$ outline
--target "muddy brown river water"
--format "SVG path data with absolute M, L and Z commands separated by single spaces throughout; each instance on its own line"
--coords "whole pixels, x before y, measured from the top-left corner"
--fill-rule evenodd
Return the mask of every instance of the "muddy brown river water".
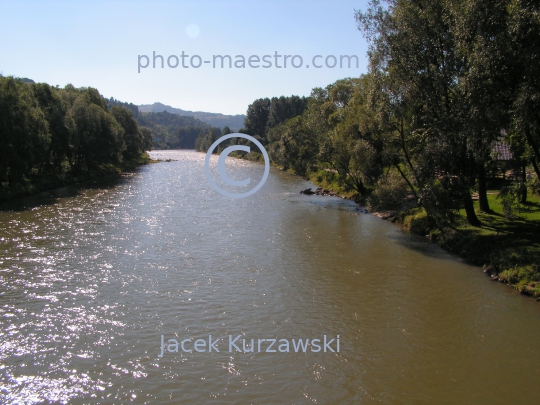
M 371 215 L 360 213 L 353 203 L 338 198 L 300 195 L 298 190 L 312 185 L 297 177 L 272 169 L 265 186 L 251 197 L 234 200 L 216 193 L 208 184 L 203 171 L 204 154 L 191 151 L 153 151 L 153 156 L 177 160 L 145 166 L 130 174 L 84 186 L 68 187 L 0 205 L 0 402 L 11 404 L 63 403 L 210 404 L 540 404 L 540 305 L 503 285 L 487 281 L 480 269 L 469 266 L 424 239 Z M 241 178 L 261 176 L 263 165 L 228 158 L 227 169 Z

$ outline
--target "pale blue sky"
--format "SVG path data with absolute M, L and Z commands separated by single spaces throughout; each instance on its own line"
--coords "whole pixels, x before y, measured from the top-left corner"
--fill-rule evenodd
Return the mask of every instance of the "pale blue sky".
M 303 0 L 243 1 L 48 1 L 0 1 L 0 74 L 25 77 L 51 84 L 97 87 L 104 96 L 140 104 L 148 104 L 158 101 L 181 109 L 238 114 L 245 113 L 248 105 L 257 98 L 285 95 L 309 95 L 312 87 L 323 87 L 341 78 L 357 77 L 367 69 L 366 42 L 356 27 L 354 9 L 366 9 L 366 0 L 307 1 Z M 164 56 L 185 54 L 201 56 L 202 60 L 211 60 L 214 54 L 242 55 L 271 55 L 274 64 L 274 53 L 302 56 L 304 66 L 300 68 L 252 68 L 214 69 L 211 64 L 204 64 L 198 69 L 168 68 L 147 68 L 138 73 L 138 55 L 152 55 L 153 51 Z M 323 64 L 321 69 L 305 68 L 316 55 L 358 55 L 360 68 L 324 68 L 324 58 L 316 61 Z M 193 24 L 199 26 L 199 35 L 189 37 L 187 27 Z

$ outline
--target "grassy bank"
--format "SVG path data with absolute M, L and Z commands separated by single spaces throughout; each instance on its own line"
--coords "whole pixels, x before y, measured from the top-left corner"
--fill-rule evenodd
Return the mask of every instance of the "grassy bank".
M 454 224 L 443 229 L 429 229 L 426 213 L 418 208 L 400 213 L 399 221 L 414 232 L 428 237 L 447 251 L 454 253 L 472 264 L 484 267 L 484 271 L 490 275 L 491 279 L 507 283 L 522 293 L 540 299 L 540 200 L 537 195 L 529 196 L 528 204 L 517 206 L 513 218 L 508 218 L 503 215 L 503 208 L 495 190 L 491 190 L 488 197 L 493 214 L 477 213 L 483 227 L 473 227 L 468 224 L 463 210 L 459 212 Z
M 86 172 L 76 174 L 71 171 L 66 161 L 62 167 L 62 170 L 57 172 L 38 175 L 38 173 L 34 173 L 29 176 L 24 178 L 23 181 L 11 187 L 7 187 L 7 184 L 3 184 L 0 188 L 0 201 L 5 201 L 16 198 L 30 195 L 64 186 L 80 183 L 95 179 L 118 174 L 135 169 L 139 166 L 155 162 L 149 157 L 147 153 L 143 153 L 136 159 L 122 162 L 116 165 L 110 164 L 99 165 Z
M 478 202 L 474 202 L 477 214 L 482 223 L 482 227 L 473 227 L 468 224 L 464 210 L 460 211 L 453 224 L 442 229 L 431 229 L 428 224 L 427 215 L 421 207 L 399 212 L 396 216 L 390 215 L 390 220 L 394 218 L 412 231 L 420 235 L 425 235 L 444 249 L 459 256 L 471 264 L 483 267 L 492 280 L 507 283 L 522 293 L 540 299 L 540 197 L 536 194 L 529 194 L 527 204 L 516 204 L 513 208 L 513 218 L 505 217 L 502 202 L 498 197 L 499 189 L 488 190 L 488 199 L 493 212 L 489 214 L 478 212 Z M 320 170 L 310 175 L 310 180 L 318 186 L 336 191 L 338 195 L 364 204 L 358 194 L 350 190 L 340 181 L 336 172 Z

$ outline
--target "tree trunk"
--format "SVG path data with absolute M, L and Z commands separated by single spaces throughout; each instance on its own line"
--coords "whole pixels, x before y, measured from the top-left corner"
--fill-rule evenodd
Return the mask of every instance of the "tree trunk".
M 487 190 L 485 174 L 485 170 L 484 163 L 480 162 L 478 165 L 478 185 L 479 207 L 480 211 L 487 213 L 491 213 L 491 211 L 488 200 L 487 195 Z
M 418 198 L 416 190 L 413 185 L 410 181 L 406 176 L 399 166 L 400 165 L 396 162 L 394 162 L 394 165 L 397 169 L 401 176 L 406 182 L 410 188 L 414 196 L 416 202 L 418 202 Z
M 537 174 L 537 176 L 540 180 L 540 170 L 538 166 L 534 157 L 531 160 L 532 164 L 536 174 Z
M 473 201 L 471 197 L 470 193 L 467 193 L 463 195 L 463 202 L 464 202 L 467 219 L 470 225 L 477 227 L 481 227 L 481 223 L 476 214 L 474 207 Z
M 520 203 L 522 204 L 526 204 L 527 200 L 527 189 L 526 180 L 527 182 L 526 175 L 526 164 L 524 164 L 522 170 L 522 186 L 520 198 Z
M 530 132 L 530 130 L 527 125 L 525 129 L 525 133 L 527 141 L 529 145 L 532 149 L 534 153 L 534 156 L 532 157 L 532 161 L 534 169 L 538 177 L 540 178 L 540 172 L 536 163 L 537 160 L 540 161 L 540 152 Z

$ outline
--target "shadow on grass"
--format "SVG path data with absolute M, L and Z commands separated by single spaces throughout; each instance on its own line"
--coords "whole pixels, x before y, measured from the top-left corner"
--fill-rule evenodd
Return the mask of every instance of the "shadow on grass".
M 442 232 L 440 243 L 442 247 L 462 257 L 466 260 L 476 265 L 493 264 L 500 268 L 507 268 L 517 266 L 526 266 L 533 265 L 540 260 L 540 221 L 531 221 L 520 218 L 508 219 L 499 214 L 479 214 L 479 218 L 484 225 L 480 228 L 472 227 L 463 223 L 454 230 Z
M 521 205 L 521 209 L 518 210 L 518 212 L 535 213 L 540 213 L 540 203 L 532 202 L 527 201 L 527 202 L 523 204 L 519 204 Z

